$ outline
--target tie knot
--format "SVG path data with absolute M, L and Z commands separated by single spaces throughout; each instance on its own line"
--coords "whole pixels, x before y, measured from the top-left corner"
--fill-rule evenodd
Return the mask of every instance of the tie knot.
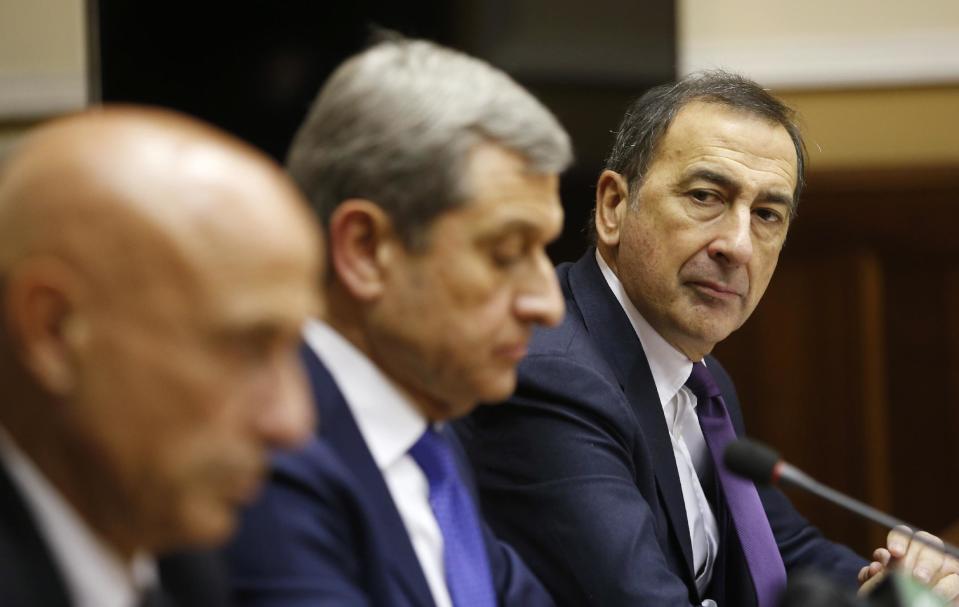
M 443 435 L 430 426 L 409 450 L 410 454 L 425 474 L 431 487 L 444 483 L 447 479 L 456 474 L 455 469 L 455 463 L 449 443 Z
M 721 396 L 721 392 L 718 387 L 711 373 L 703 363 L 699 362 L 693 364 L 692 372 L 686 382 L 686 386 L 696 395 L 697 400 L 704 401 L 716 397 Z

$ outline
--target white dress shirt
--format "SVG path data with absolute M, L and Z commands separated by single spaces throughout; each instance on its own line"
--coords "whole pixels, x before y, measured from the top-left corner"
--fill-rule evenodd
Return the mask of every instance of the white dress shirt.
M 305 340 L 327 367 L 346 401 L 368 448 L 385 481 L 405 527 L 437 607 L 451 607 L 452 603 L 446 583 L 443 556 L 443 537 L 429 502 L 429 483 L 423 471 L 408 452 L 427 428 L 427 421 L 416 408 L 411 398 L 359 350 L 332 328 L 320 321 L 309 321 L 304 330 Z
M 697 402 L 696 396 L 684 385 L 692 370 L 692 362 L 657 333 L 641 315 L 627 295 L 619 279 L 597 251 L 597 261 L 607 283 L 629 319 L 641 343 L 650 367 L 669 431 L 683 495 L 691 540 L 697 587 L 702 594 L 710 582 L 718 549 L 718 525 L 710 505 L 704 493 L 700 478 L 708 478 L 713 473 L 710 457 L 695 409 Z
M 4 430 L 0 427 L 0 457 L 27 505 L 61 573 L 75 607 L 136 607 L 142 593 L 157 583 L 156 561 L 144 554 L 137 554 L 129 565 L 124 563 L 116 553 L 99 539 L 75 510 L 18 447 Z

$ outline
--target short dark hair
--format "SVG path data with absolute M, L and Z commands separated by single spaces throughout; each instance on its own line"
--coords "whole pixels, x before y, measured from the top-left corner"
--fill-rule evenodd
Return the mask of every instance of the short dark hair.
M 797 156 L 797 178 L 791 211 L 795 215 L 803 188 L 806 159 L 805 145 L 793 110 L 755 82 L 740 75 L 720 70 L 710 70 L 691 74 L 674 83 L 657 86 L 649 90 L 629 106 L 616 133 L 616 138 L 604 168 L 623 174 L 633 192 L 640 187 L 646 172 L 657 152 L 659 144 L 672 122 L 683 107 L 694 101 L 720 104 L 742 112 L 760 117 L 784 127 L 794 144 Z M 593 213 L 590 217 L 588 231 L 593 242 L 596 236 Z

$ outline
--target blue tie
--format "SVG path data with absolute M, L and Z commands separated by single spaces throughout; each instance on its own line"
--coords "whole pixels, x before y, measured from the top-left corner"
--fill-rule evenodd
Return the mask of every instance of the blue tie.
M 487 555 L 478 516 L 472 499 L 459 476 L 454 456 L 448 441 L 430 426 L 413 446 L 409 452 L 427 477 L 429 485 L 429 501 L 443 537 L 444 543 L 444 562 L 446 582 L 454 607 L 496 607 L 496 600 Z

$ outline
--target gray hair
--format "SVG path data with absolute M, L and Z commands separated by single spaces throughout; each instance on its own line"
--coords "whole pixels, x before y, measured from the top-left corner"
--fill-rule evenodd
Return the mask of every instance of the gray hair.
M 573 161 L 569 137 L 552 114 L 539 101 L 499 69 L 464 54 L 423 40 L 393 39 L 379 43 L 346 61 L 328 79 L 295 137 L 287 161 L 288 169 L 325 225 L 338 204 L 349 198 L 369 199 L 384 209 L 407 244 L 417 244 L 426 227 L 441 213 L 469 199 L 468 183 L 464 176 L 468 154 L 479 142 L 490 141 L 522 156 L 533 173 L 559 173 Z
M 720 104 L 745 113 L 757 116 L 784 127 L 794 144 L 797 156 L 797 178 L 791 211 L 795 215 L 805 181 L 806 150 L 794 111 L 755 82 L 745 77 L 720 70 L 711 70 L 691 74 L 675 83 L 653 87 L 630 105 L 621 122 L 605 168 L 618 172 L 626 178 L 632 191 L 638 191 L 646 172 L 655 156 L 660 142 L 679 111 L 690 102 L 701 101 Z M 591 216 L 589 231 L 595 240 L 595 227 Z

